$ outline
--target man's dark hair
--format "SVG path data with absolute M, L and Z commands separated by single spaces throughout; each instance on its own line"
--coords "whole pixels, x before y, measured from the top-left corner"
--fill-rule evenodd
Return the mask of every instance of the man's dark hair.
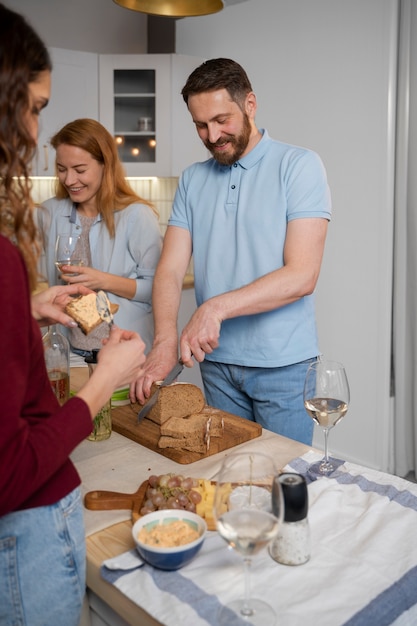
M 206 61 L 194 70 L 188 78 L 186 83 L 181 92 L 183 98 L 187 105 L 189 97 L 196 94 L 223 89 L 227 90 L 232 100 L 242 107 L 244 101 L 248 93 L 252 92 L 252 86 L 246 73 L 242 67 L 236 62 L 230 59 L 224 58 L 219 58 Z

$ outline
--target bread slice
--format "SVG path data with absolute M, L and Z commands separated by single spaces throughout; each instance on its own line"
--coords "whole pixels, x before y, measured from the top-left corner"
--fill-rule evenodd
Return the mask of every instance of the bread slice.
M 203 438 L 209 435 L 213 437 L 219 437 L 223 436 L 224 430 L 224 423 L 223 414 L 218 410 L 211 407 L 206 407 L 199 413 L 194 413 L 188 416 L 182 418 L 174 417 L 170 418 L 160 426 L 160 432 L 162 436 L 167 436 L 179 439 L 186 439 L 190 437 L 200 436 Z
M 160 436 L 158 443 L 158 447 L 162 449 L 165 448 L 171 448 L 185 450 L 202 454 L 205 454 L 208 450 L 210 445 L 203 441 L 198 438 L 199 437 L 187 439 L 176 439 L 171 437 L 165 436 Z
M 200 413 L 195 413 L 183 418 L 172 417 L 160 426 L 161 437 L 158 442 L 158 447 L 163 448 L 170 448 L 181 449 L 201 453 L 206 453 L 210 448 L 210 443 L 211 437 L 219 437 L 223 436 L 224 430 L 224 421 L 222 412 L 206 405 Z
M 102 320 L 97 310 L 96 301 L 96 293 L 91 293 L 86 295 L 73 298 L 71 302 L 67 304 L 65 309 L 66 313 L 76 321 L 83 332 L 86 335 L 102 323 Z M 110 309 L 113 315 L 118 311 L 119 305 L 110 302 Z
M 182 418 L 193 413 L 198 413 L 205 407 L 205 398 L 200 388 L 190 383 L 177 382 L 160 388 L 158 399 L 147 415 L 147 418 L 160 425 L 165 423 L 169 418 L 176 417 Z M 151 397 L 159 386 L 157 382 L 151 390 Z

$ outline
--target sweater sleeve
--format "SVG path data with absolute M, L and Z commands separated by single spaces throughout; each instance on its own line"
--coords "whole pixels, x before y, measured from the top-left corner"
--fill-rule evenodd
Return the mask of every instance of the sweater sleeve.
M 0 235 L 0 305 L 2 313 L 2 322 L 0 326 L 0 341 L 3 365 L 1 369 L 0 384 L 1 409 L 0 414 L 0 515 L 20 508 L 36 494 L 47 488 L 48 483 L 58 482 L 57 476 L 63 476 L 72 484 L 76 474 L 69 460 L 69 454 L 91 432 L 92 424 L 89 408 L 84 401 L 76 397 L 60 407 L 51 389 L 45 367 L 41 334 L 38 325 L 32 316 L 27 274 L 21 254 L 5 237 Z

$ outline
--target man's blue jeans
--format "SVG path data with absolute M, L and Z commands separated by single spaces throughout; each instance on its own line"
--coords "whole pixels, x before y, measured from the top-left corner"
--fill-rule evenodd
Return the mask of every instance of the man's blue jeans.
M 205 359 L 200 365 L 207 403 L 212 406 L 261 424 L 266 429 L 308 445 L 312 443 L 314 424 L 304 408 L 303 390 L 306 373 L 309 365 L 317 359 L 313 358 L 296 364 L 274 368 L 265 368 L 241 366 L 212 362 Z

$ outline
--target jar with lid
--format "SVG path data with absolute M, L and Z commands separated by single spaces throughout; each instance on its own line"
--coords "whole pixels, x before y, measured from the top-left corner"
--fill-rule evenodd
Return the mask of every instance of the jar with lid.
M 69 343 L 65 336 L 59 331 L 56 325 L 51 325 L 43 337 L 44 355 L 48 376 L 52 389 L 60 404 L 63 405 L 69 398 L 70 385 L 69 381 L 70 367 L 70 350 Z
M 95 416 L 93 422 L 93 430 L 87 439 L 91 441 L 102 441 L 108 439 L 111 435 L 112 430 L 111 407 L 110 398 Z M 98 354 L 99 350 L 92 350 L 92 355 L 85 358 L 85 362 L 87 363 L 90 377 L 93 373 L 98 361 Z
M 308 518 L 308 493 L 305 478 L 297 473 L 285 472 L 273 479 L 281 484 L 284 502 L 284 520 L 275 539 L 269 544 L 269 554 L 277 562 L 287 565 L 299 565 L 308 561 L 310 557 L 310 532 Z M 272 495 L 272 505 L 274 509 L 274 489 Z

